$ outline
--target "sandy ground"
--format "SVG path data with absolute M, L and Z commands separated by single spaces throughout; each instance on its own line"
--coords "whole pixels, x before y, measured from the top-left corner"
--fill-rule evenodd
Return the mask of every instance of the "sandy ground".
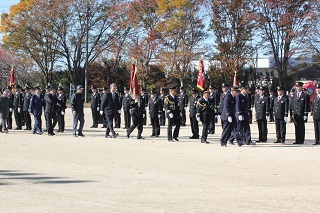
M 136 129 L 129 140 L 125 136 L 125 129 L 116 129 L 120 136 L 115 139 L 104 139 L 104 129 L 90 129 L 91 121 L 90 111 L 86 108 L 85 138 L 75 138 L 71 136 L 71 114 L 67 114 L 67 131 L 54 137 L 34 135 L 25 131 L 12 131 L 8 134 L 0 134 L 0 212 L 319 212 L 320 198 L 320 147 L 313 147 L 314 137 L 313 125 L 310 118 L 306 128 L 306 144 L 301 146 L 291 145 L 294 141 L 294 127 L 292 123 L 287 124 L 287 145 L 275 144 L 275 128 L 273 123 L 269 123 L 268 143 L 260 143 L 254 146 L 245 146 L 240 148 L 236 146 L 220 147 L 219 140 L 221 133 L 221 125 L 216 126 L 216 135 L 210 135 L 208 140 L 212 144 L 200 144 L 200 140 L 190 140 L 190 126 L 182 127 L 179 138 L 181 142 L 167 143 L 165 126 L 161 128 L 161 137 L 156 139 L 149 138 L 151 131 L 150 126 L 146 126 L 143 134 L 146 140 L 136 140 Z M 253 138 L 257 139 L 257 124 L 251 125 Z

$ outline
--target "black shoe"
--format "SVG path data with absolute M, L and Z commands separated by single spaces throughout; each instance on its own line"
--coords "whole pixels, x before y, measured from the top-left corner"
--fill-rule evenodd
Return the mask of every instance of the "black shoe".
M 43 131 L 42 130 L 41 132 L 37 134 L 41 135 L 43 134 Z
M 221 144 L 221 147 L 227 147 L 227 144 Z
M 168 142 L 174 142 L 174 140 L 172 139 L 170 140 L 169 138 Z
M 317 143 L 312 144 L 315 145 L 319 145 L 319 143 L 315 142 Z
M 137 139 L 146 139 L 144 138 L 140 136 L 141 137 L 137 137 Z
M 157 137 L 159 137 L 159 135 L 154 136 Z
M 52 134 L 48 134 L 48 136 L 55 136 Z
M 275 141 L 277 142 L 273 142 L 276 143 L 282 143 L 279 141 Z
M 296 145 L 297 144 L 301 144 L 299 142 L 295 142 L 292 144 Z
M 111 137 L 116 138 L 118 135 L 118 133 L 116 133 Z
M 125 129 L 127 129 L 127 127 L 122 128 Z
M 79 131 L 78 136 L 83 137 L 84 137 L 86 136 L 82 134 L 84 133 L 80 132 Z
M 234 145 L 235 145 L 233 141 L 228 141 L 229 144 Z
M 7 134 L 10 132 L 6 129 L 5 131 L 4 129 L 4 133 Z
M 238 143 L 238 147 L 244 146 L 243 145 L 243 143 Z
M 98 126 L 92 126 L 89 128 L 98 128 Z
M 50 133 L 54 136 L 56 134 L 54 133 Z
M 18 127 L 13 130 L 22 130 L 22 128 L 20 127 Z
M 111 136 L 110 135 L 106 135 L 105 138 L 111 138 Z
M 173 142 L 174 141 L 178 142 L 179 141 L 178 138 L 173 138 Z
M 62 132 L 60 131 L 62 130 L 57 130 L 58 133 Z

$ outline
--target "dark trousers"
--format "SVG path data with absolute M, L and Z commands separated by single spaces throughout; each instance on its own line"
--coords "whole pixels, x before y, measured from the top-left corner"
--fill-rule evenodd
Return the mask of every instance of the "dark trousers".
M 42 128 L 41 126 L 42 122 L 41 119 L 41 115 L 34 115 L 34 126 L 32 132 L 34 135 L 36 132 L 40 133 L 42 132 Z
M 196 117 L 190 117 L 190 122 L 192 134 L 193 137 L 197 137 L 198 139 L 199 135 L 199 128 L 198 119 L 197 121 Z
M 167 132 L 168 140 L 172 140 L 172 138 L 177 138 L 179 136 L 179 132 L 181 123 L 181 119 L 179 118 L 168 118 L 168 127 Z M 175 125 L 175 128 L 173 134 L 172 136 L 172 129 L 173 125 Z
M 0 112 L 0 131 L 4 130 L 5 132 L 7 129 L 7 118 L 4 118 Z
M 231 123 L 226 120 L 227 121 L 223 121 L 223 129 L 221 137 L 221 145 L 226 145 L 228 140 L 229 140 L 230 137 L 231 139 L 232 132 L 236 126 L 236 121 L 235 117 L 232 117 L 232 121 Z
M 17 128 L 20 129 L 22 129 L 22 113 L 21 110 L 19 114 L 18 110 L 14 110 L 14 114 Z
M 54 113 L 47 113 L 45 114 L 46 118 L 46 126 L 48 133 L 49 134 L 53 134 L 53 119 L 55 115 Z
M 211 115 L 210 116 L 210 120 L 208 130 L 209 128 L 209 132 L 210 134 L 214 134 L 215 132 L 215 115 L 213 114 Z
M 31 117 L 28 111 L 24 111 L 23 114 L 24 114 L 24 118 L 26 127 L 26 130 L 31 130 Z
M 267 119 L 265 118 L 261 119 L 257 119 L 258 126 L 259 136 L 259 141 L 262 142 L 267 142 L 267 136 L 268 132 L 267 125 Z
M 116 134 L 113 127 L 114 114 L 110 114 L 109 116 L 107 113 L 105 118 L 107 122 L 106 124 L 107 124 L 106 136 L 110 134 L 109 133 L 110 131 L 113 137 L 115 134 Z
M 65 128 L 65 116 L 64 115 L 60 115 L 62 114 L 60 113 L 57 114 L 58 120 L 58 126 L 59 132 L 64 132 Z
M 151 118 L 152 132 L 152 136 L 159 136 L 160 134 L 160 129 L 159 118 Z
M 166 120 L 165 116 L 165 112 L 163 110 L 161 113 L 160 122 L 160 126 L 165 126 L 165 120 Z
M 136 127 L 138 127 L 138 132 L 137 137 L 138 139 L 141 138 L 141 135 L 143 131 L 143 118 L 142 114 L 140 115 L 132 116 L 132 124 L 127 130 L 127 135 L 129 136 Z
M 211 119 L 211 116 L 203 116 L 203 118 L 201 120 L 203 129 L 202 130 L 201 142 L 205 142 L 207 141 L 208 131 Z
M 91 125 L 94 127 L 98 127 L 99 120 L 99 116 L 100 114 L 98 113 L 100 112 L 95 109 L 91 109 L 92 115 L 93 124 Z
M 131 125 L 131 115 L 129 111 L 124 111 L 124 116 L 125 128 L 129 128 Z
M 121 113 L 116 112 L 115 115 L 115 128 L 120 128 L 121 124 Z
M 286 121 L 285 123 L 284 119 L 277 119 L 275 120 L 276 132 L 276 137 L 278 142 L 282 142 L 283 143 L 285 142 L 286 130 Z
M 73 114 L 73 135 L 76 135 L 77 131 L 80 133 L 82 133 L 85 120 L 84 122 L 84 113 L 75 113 L 77 114 Z M 79 127 L 77 130 L 78 124 L 79 121 Z
M 143 125 L 146 125 L 147 116 L 146 116 L 142 119 L 143 121 Z
M 320 120 L 314 120 L 314 124 L 315 136 L 315 140 L 316 144 L 319 144 L 320 140 Z
M 274 122 L 275 121 L 274 118 L 273 113 L 273 109 L 270 109 L 269 114 L 270 115 L 269 118 L 269 122 Z
M 296 114 L 292 115 L 294 116 L 293 123 L 294 121 L 295 129 L 295 133 L 296 143 L 301 144 L 305 143 L 304 142 L 305 136 L 305 123 L 303 117 L 304 116 L 300 116 Z
M 181 119 L 181 123 L 184 127 L 186 124 L 186 111 L 183 109 L 185 108 L 181 109 L 180 110 L 182 115 Z
M 249 110 L 249 124 L 252 124 L 252 119 L 253 115 L 252 110 Z
M 13 112 L 9 112 L 9 117 L 8 115 L 7 123 L 8 129 L 12 129 L 12 116 Z
M 236 133 L 238 134 L 238 138 L 237 139 L 238 143 L 244 144 L 250 144 L 252 142 L 251 137 L 250 120 L 248 119 L 249 120 L 237 121 L 237 126 Z

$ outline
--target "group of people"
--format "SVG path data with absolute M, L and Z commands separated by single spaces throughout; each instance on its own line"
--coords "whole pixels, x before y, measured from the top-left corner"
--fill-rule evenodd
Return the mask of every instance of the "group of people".
M 211 86 L 203 91 L 193 88 L 190 100 L 182 86 L 178 95 L 176 86 L 169 88 L 169 94 L 165 94 L 166 90 L 161 88 L 159 94 L 154 88 L 150 92 L 150 98 L 146 93 L 145 89 L 141 88 L 141 94 L 138 98 L 131 97 L 128 88 L 124 88 L 124 94 L 120 95 L 117 91 L 117 86 L 113 83 L 110 87 L 99 90 L 95 87 L 91 88 L 91 108 L 93 124 L 90 128 L 97 128 L 100 123 L 106 129 L 105 138 L 116 138 L 119 134 L 115 132 L 115 128 L 120 128 L 122 111 L 124 119 L 124 129 L 126 129 L 126 135 L 129 139 L 132 132 L 137 128 L 137 139 L 142 139 L 143 126 L 146 125 L 147 116 L 149 116 L 152 129 L 150 137 L 159 137 L 161 126 L 165 126 L 167 120 L 167 139 L 171 142 L 178 141 L 180 127 L 186 125 L 186 114 L 188 105 L 191 131 L 190 139 L 200 139 L 201 143 L 207 143 L 208 134 L 215 134 L 215 125 L 220 117 L 222 129 L 222 133 L 220 141 L 222 147 L 237 142 L 238 146 L 256 144 L 251 139 L 250 125 L 252 121 L 252 112 L 255 107 L 256 121 L 258 126 L 259 138 L 256 142 L 267 142 L 268 129 L 266 121 L 275 122 L 277 143 L 285 143 L 286 137 L 286 123 L 292 121 L 295 126 L 295 144 L 303 144 L 305 137 L 305 123 L 308 117 L 308 113 L 311 109 L 314 122 L 315 136 L 315 145 L 319 145 L 320 139 L 320 84 L 317 85 L 316 94 L 311 104 L 308 94 L 303 92 L 303 83 L 298 81 L 288 97 L 283 87 L 277 87 L 277 95 L 266 95 L 267 87 L 258 87 L 255 94 L 251 94 L 247 85 L 243 84 L 231 87 L 226 83 L 221 84 L 222 94 L 218 93 L 216 87 Z M 0 131 L 7 133 L 12 127 L 12 113 L 16 122 L 16 130 L 21 130 L 25 124 L 27 130 L 32 130 L 33 134 L 43 134 L 41 116 L 44 110 L 46 125 L 46 130 L 49 136 L 55 135 L 54 129 L 58 123 L 58 132 L 64 132 L 65 121 L 64 117 L 67 106 L 63 87 L 59 86 L 57 91 L 49 85 L 45 88 L 45 95 L 41 95 L 41 90 L 38 86 L 34 88 L 34 94 L 31 94 L 31 89 L 27 84 L 22 92 L 21 86 L 15 85 L 13 95 L 9 86 L 3 93 L 0 99 Z M 72 133 L 74 137 L 84 137 L 83 131 L 84 121 L 84 106 L 83 87 L 79 85 L 70 101 L 71 110 L 73 115 L 73 122 Z M 34 118 L 34 128 L 31 127 L 31 114 Z M 202 131 L 200 136 L 199 123 L 202 122 Z

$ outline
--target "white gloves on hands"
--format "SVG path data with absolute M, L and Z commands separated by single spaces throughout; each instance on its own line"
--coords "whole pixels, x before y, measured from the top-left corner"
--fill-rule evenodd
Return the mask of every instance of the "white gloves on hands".
M 163 111 L 165 111 L 165 108 L 163 108 Z
M 287 120 L 287 117 L 284 117 L 284 121 L 286 124 Z
M 20 107 L 17 109 L 18 113 L 22 112 L 21 111 L 21 108 Z
M 171 113 L 169 113 L 169 117 L 172 118 L 173 118 L 173 114 Z
M 196 117 L 197 121 L 200 121 L 200 116 L 198 116 Z
M 218 119 L 218 115 L 215 115 L 215 119 Z
M 143 114 L 143 118 L 145 118 L 145 114 Z
M 183 116 L 181 112 L 180 113 L 180 117 L 182 117 Z
M 97 111 L 101 110 L 99 109 L 101 108 L 97 107 Z
M 61 110 L 61 115 L 64 115 L 66 113 L 62 111 Z
M 129 109 L 129 113 L 132 113 L 132 109 Z
M 103 111 L 100 111 L 100 115 L 103 115 Z
M 120 110 L 117 111 L 120 115 L 122 111 Z
M 159 120 L 161 117 L 160 113 L 158 116 Z
M 307 116 L 305 116 L 302 118 L 306 121 L 307 120 Z
M 9 111 L 12 112 L 13 111 L 12 108 L 9 108 Z
M 238 121 L 243 121 L 243 116 L 241 115 L 239 115 L 238 119 L 240 120 Z
M 266 116 L 266 120 L 268 120 L 268 116 Z
M 231 123 L 232 121 L 232 117 L 230 115 L 228 118 L 228 122 Z
M 188 107 L 184 107 L 185 112 L 187 108 Z

